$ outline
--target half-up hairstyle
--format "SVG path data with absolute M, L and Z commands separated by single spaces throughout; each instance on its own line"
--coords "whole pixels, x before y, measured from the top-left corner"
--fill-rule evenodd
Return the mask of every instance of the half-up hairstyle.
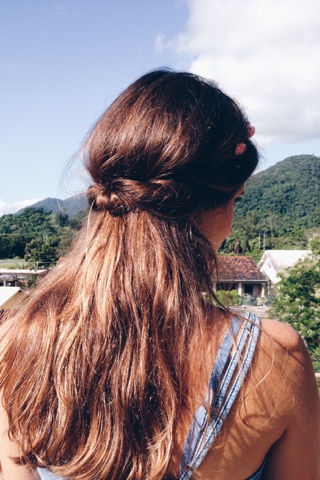
M 89 215 L 71 251 L 43 281 L 12 322 L 0 364 L 0 387 L 3 393 L 3 402 L 9 418 L 9 435 L 20 447 L 23 461 L 35 466 L 47 466 L 57 475 L 76 480 L 110 479 L 119 480 L 159 479 L 165 476 L 172 455 L 177 429 L 190 405 L 197 363 L 196 344 L 208 335 L 212 315 L 203 299 L 205 294 L 211 295 L 211 274 L 215 259 L 213 249 L 195 226 L 199 213 L 225 206 L 256 167 L 258 158 L 256 149 L 248 137 L 248 121 L 237 104 L 214 84 L 192 74 L 158 70 L 139 78 L 119 96 L 101 117 L 85 142 L 82 153 L 93 184 L 88 188 Z M 245 152 L 236 156 L 235 151 L 238 143 L 246 144 Z

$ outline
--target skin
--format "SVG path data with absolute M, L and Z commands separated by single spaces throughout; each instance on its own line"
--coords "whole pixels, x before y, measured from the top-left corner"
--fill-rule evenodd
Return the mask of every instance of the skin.
M 225 239 L 225 238 L 231 234 L 234 215 L 234 201 L 244 193 L 244 185 L 241 185 L 227 205 L 222 207 L 217 210 L 209 211 L 202 213 L 197 223 L 197 226 L 201 232 L 210 242 L 216 253 Z
M 300 336 L 288 325 L 272 320 L 263 320 L 258 344 L 251 370 L 231 411 L 220 434 L 198 470 L 203 480 L 244 480 L 254 473 L 260 466 L 267 455 L 267 460 L 263 475 L 264 480 L 320 480 L 320 403 L 311 360 Z M 228 319 L 215 310 L 212 334 L 206 345 L 197 346 L 197 351 L 202 353 L 206 363 L 206 373 L 194 388 L 197 392 L 191 412 L 185 412 L 185 423 L 179 427 L 177 443 L 167 472 L 177 477 L 184 443 L 192 420 L 193 413 L 204 401 L 211 370 L 224 335 L 228 327 Z M 209 240 L 216 252 L 226 236 L 230 234 L 233 220 L 234 200 L 244 192 L 242 186 L 226 207 L 217 211 L 203 213 L 199 221 L 198 227 Z M 0 405 L 0 458 L 5 480 L 39 480 L 39 475 L 25 466 L 15 466 L 9 457 L 20 454 L 17 445 L 11 442 L 6 435 L 7 423 L 6 413 Z
M 290 326 L 273 320 L 262 320 L 260 337 L 251 371 L 245 382 L 220 434 L 198 470 L 201 480 L 245 480 L 257 471 L 267 455 L 267 461 L 262 478 L 270 480 L 320 480 L 320 460 L 319 455 L 320 433 L 320 411 L 319 398 L 312 363 L 301 338 Z M 207 381 L 198 387 L 203 391 L 198 397 L 204 399 L 211 370 L 224 334 L 227 328 L 225 319 L 215 317 L 215 329 L 212 334 L 212 339 L 216 334 L 216 340 L 211 348 L 207 346 L 206 355 L 208 362 Z M 175 450 L 169 470 L 174 475 L 178 474 L 182 450 L 193 416 L 186 413 L 185 431 L 181 432 L 180 441 Z M 193 412 L 202 404 L 204 400 L 200 400 L 194 404 Z M 223 328 L 223 335 L 219 330 Z
M 10 441 L 6 435 L 7 425 L 7 416 L 1 404 L 0 407 L 0 433 L 1 431 L 0 440 L 0 458 L 3 475 L 4 480 L 40 480 L 40 477 L 36 471 L 34 471 L 27 466 L 22 466 L 16 465 L 11 461 L 10 456 L 19 456 L 19 450 L 16 444 Z
M 198 470 L 203 479 L 214 480 L 245 479 L 257 471 L 267 454 L 267 460 L 262 479 L 275 480 L 313 480 L 320 479 L 320 402 L 312 362 L 303 342 L 297 332 L 287 325 L 274 320 L 262 320 L 260 338 L 251 373 L 244 384 L 242 391 L 228 417 L 223 430 Z M 245 192 L 242 185 L 227 205 L 218 211 L 206 212 L 200 218 L 198 228 L 207 237 L 216 253 L 223 241 L 231 233 L 234 214 L 234 201 Z M 226 329 L 221 327 L 225 320 L 215 318 L 216 329 L 212 337 L 218 339 L 215 346 L 211 348 L 212 340 L 206 351 L 209 368 L 207 374 L 208 379 Z M 181 437 L 181 444 L 177 447 L 170 471 L 177 474 L 188 427 Z M 208 381 L 200 387 L 205 395 Z M 204 402 L 200 401 L 194 408 L 194 411 Z M 188 426 L 193 421 L 190 416 Z

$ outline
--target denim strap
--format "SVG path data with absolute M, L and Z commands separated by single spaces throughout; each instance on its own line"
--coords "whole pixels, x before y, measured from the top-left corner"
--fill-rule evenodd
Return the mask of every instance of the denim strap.
M 240 390 L 253 358 L 260 329 L 259 330 L 260 320 L 254 315 L 248 312 L 246 315 L 247 320 L 244 325 L 241 325 L 241 321 L 235 317 L 232 319 L 231 328 L 226 334 L 219 350 L 217 356 L 209 381 L 209 392 L 205 404 L 198 409 L 193 420 L 183 451 L 182 460 L 180 470 L 180 480 L 185 480 L 191 478 L 193 471 L 198 468 L 211 447 L 232 407 L 235 400 Z M 228 366 L 227 365 L 234 339 L 239 331 L 241 326 L 241 331 L 236 346 L 236 350 L 233 354 Z M 232 382 L 241 355 L 240 368 L 232 384 Z M 211 410 L 210 419 L 208 420 L 208 411 Z M 219 382 L 221 387 L 218 389 Z

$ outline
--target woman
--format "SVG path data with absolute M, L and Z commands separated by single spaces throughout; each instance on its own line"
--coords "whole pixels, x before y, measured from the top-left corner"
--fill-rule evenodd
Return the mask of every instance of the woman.
M 216 251 L 231 229 L 234 201 L 243 193 L 244 183 L 255 169 L 258 159 L 257 151 L 250 139 L 254 131 L 237 104 L 213 84 L 191 74 L 159 70 L 145 75 L 126 89 L 102 116 L 85 143 L 83 152 L 92 183 L 88 190 L 89 216 L 71 252 L 41 284 L 21 311 L 2 328 L 0 383 L 2 394 L 2 430 L 0 455 L 5 480 L 23 480 L 59 477 L 78 480 L 123 479 L 199 478 L 216 480 L 257 478 L 301 480 L 318 478 L 319 461 L 316 452 L 319 417 L 319 402 L 311 363 L 300 337 L 283 323 L 236 318 L 226 309 L 214 307 L 212 285 L 217 265 Z

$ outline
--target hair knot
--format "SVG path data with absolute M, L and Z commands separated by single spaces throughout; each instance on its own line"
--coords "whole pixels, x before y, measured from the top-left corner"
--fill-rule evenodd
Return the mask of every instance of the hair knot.
M 188 201 L 190 196 L 185 184 L 172 179 L 154 179 L 146 181 L 124 178 L 117 178 L 105 185 L 99 184 L 94 184 L 89 187 L 87 193 L 87 198 L 92 209 L 109 211 L 114 216 L 119 216 L 131 212 L 147 210 L 159 216 L 170 217 L 185 215 Z
M 119 216 L 128 212 L 134 209 L 134 207 L 128 196 L 123 195 L 123 193 L 118 189 L 111 189 L 110 187 L 100 184 L 93 184 L 88 188 L 87 192 L 87 196 L 89 204 L 93 210 L 102 211 L 104 210 L 110 212 L 111 215 L 115 216 Z

